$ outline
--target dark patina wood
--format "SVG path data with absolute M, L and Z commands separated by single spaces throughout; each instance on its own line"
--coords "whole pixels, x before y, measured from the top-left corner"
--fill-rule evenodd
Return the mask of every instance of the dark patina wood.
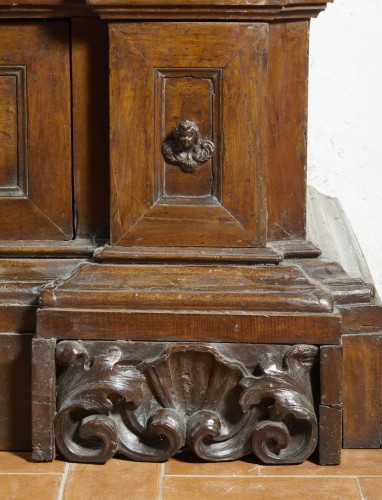
M 67 240 L 72 238 L 71 161 L 70 73 L 68 24 L 63 22 L 42 24 L 32 23 L 1 23 L 0 28 L 0 41 L 1 121 L 6 121 L 2 126 L 0 154 L 1 183 L 0 190 L 0 210 L 2 217 L 0 228 L 0 240 L 50 239 Z M 9 123 L 8 114 L 14 116 L 14 123 Z M 52 128 L 59 130 L 59 134 L 52 134 Z
M 303 341 L 309 343 L 338 343 L 340 334 L 340 317 L 333 307 L 332 297 L 315 282 L 311 282 L 298 267 L 288 266 L 283 267 L 219 266 L 212 269 L 201 266 L 146 266 L 142 265 L 120 266 L 103 264 L 99 265 L 85 265 L 68 282 L 41 295 L 37 335 L 44 337 L 83 339 L 127 339 L 138 340 L 161 339 L 221 342 L 251 342 L 290 343 Z
M 22 259 L 0 259 L 0 450 L 31 450 L 31 346 L 32 336 L 36 330 L 36 313 L 40 293 L 47 286 L 61 279 L 67 278 L 79 264 L 80 260 L 72 259 Z M 36 243 L 32 244 L 36 249 Z
M 381 405 L 382 390 L 381 383 L 382 349 L 382 332 L 343 336 L 344 376 L 344 446 L 348 448 L 381 448 L 381 420 L 382 416 Z
M 320 426 L 319 431 L 319 460 L 322 465 L 330 465 L 339 464 L 341 460 L 340 452 L 342 445 L 342 440 L 343 434 L 342 430 L 343 404 L 342 386 L 343 378 L 343 365 L 342 350 L 341 346 L 323 346 L 320 350 L 320 394 L 319 417 Z
M 268 79 L 269 99 L 269 126 L 270 124 L 267 182 L 268 237 L 272 240 L 289 240 L 297 238 L 305 238 L 306 206 L 307 107 L 308 77 L 308 47 L 309 23 L 305 21 L 289 23 L 276 23 L 270 25 L 269 42 L 269 75 Z
M 110 113 L 111 133 L 111 243 L 119 246 L 176 247 L 242 247 L 265 246 L 266 205 L 264 175 L 263 171 L 266 161 L 265 93 L 268 28 L 266 24 L 225 23 L 117 23 L 110 26 L 110 83 L 111 105 Z M 177 168 L 165 161 L 162 150 L 166 137 L 181 120 L 195 120 L 203 135 L 213 140 L 215 153 L 210 166 L 219 186 L 212 185 L 207 193 L 198 194 L 199 179 L 208 164 L 192 173 Z M 210 83 L 190 97 L 188 74 L 193 80 Z M 170 193 L 166 189 L 166 179 L 174 176 L 174 167 L 180 192 L 174 196 L 174 178 L 170 183 Z M 178 101 L 178 109 L 167 105 L 167 79 L 171 99 Z M 170 84 L 175 78 L 178 83 L 175 96 Z M 252 65 L 253 52 L 258 55 L 257 63 Z M 215 102 L 207 105 L 212 93 Z M 208 130 L 214 124 L 213 137 Z M 140 123 L 139 127 L 131 128 L 132 123 Z M 241 74 L 248 74 L 248 78 L 241 79 Z M 197 183 L 196 189 L 191 185 Z
M 318 429 L 310 384 L 311 371 L 317 356 L 317 347 L 307 345 L 283 346 L 216 344 L 93 342 L 63 341 L 57 345 L 56 358 L 61 370 L 57 390 L 57 413 L 54 424 L 58 449 L 67 459 L 79 461 L 105 462 L 117 452 L 135 460 L 160 461 L 167 459 L 185 447 L 190 448 L 203 459 L 216 461 L 231 460 L 252 452 L 265 463 L 299 463 L 309 456 L 316 446 Z M 52 342 L 37 338 L 34 345 L 37 361 L 41 355 L 41 365 L 34 368 L 37 374 L 42 373 L 45 363 L 42 358 L 50 354 L 41 342 Z M 53 447 L 45 437 L 40 459 L 49 457 Z M 47 424 L 47 434 L 54 422 L 52 417 Z M 56 398 L 49 392 L 53 406 Z
M 0 333 L 0 450 L 31 450 L 31 350 L 32 334 Z
M 52 461 L 55 457 L 55 436 L 52 424 L 56 411 L 56 374 L 55 351 L 56 341 L 53 339 L 33 339 L 32 348 L 32 421 L 33 422 L 32 431 L 33 459 L 37 461 Z
M 148 262 L 152 263 L 163 262 L 196 262 L 211 263 L 224 261 L 228 263 L 261 264 L 277 264 L 283 260 L 283 255 L 272 247 L 256 248 L 237 248 L 191 247 L 187 248 L 181 247 L 143 247 L 139 246 L 129 247 L 123 247 L 106 245 L 94 251 L 93 255 L 96 261 L 115 262 Z
M 381 446 L 380 392 L 382 308 L 353 234 L 336 202 L 311 192 L 306 205 L 306 150 L 309 20 L 327 7 L 325 0 L 99 0 L 23 0 L 17 4 L 0 0 L 0 361 L 0 448 L 30 447 L 30 408 L 33 404 L 34 459 L 53 460 L 56 444 L 67 460 L 104 461 L 118 451 L 138 460 L 163 460 L 187 446 L 207 461 L 232 459 L 251 452 L 267 463 L 294 463 L 311 455 L 319 439 L 319 462 L 332 465 L 340 461 L 343 386 L 344 446 Z M 30 380 L 30 333 L 37 333 L 33 343 L 33 376 Z M 120 422 L 128 414 L 128 426 Z
M 48 260 L 44 259 L 32 259 L 0 259 L 0 332 L 31 333 L 35 332 L 36 328 L 36 312 L 38 305 L 40 295 L 43 289 L 56 280 L 68 278 L 81 262 L 76 259 L 52 259 Z
M 75 238 L 91 238 L 97 242 L 101 239 L 107 240 L 109 233 L 109 149 L 108 132 L 109 128 L 108 93 L 108 36 L 106 23 L 96 19 L 82 19 L 71 19 L 72 88 L 73 152 L 74 228 Z

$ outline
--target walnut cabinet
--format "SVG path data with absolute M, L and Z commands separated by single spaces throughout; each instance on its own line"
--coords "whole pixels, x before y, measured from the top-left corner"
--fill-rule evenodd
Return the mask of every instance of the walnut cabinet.
M 381 338 L 382 310 L 353 234 L 338 203 L 306 188 L 306 155 L 309 22 L 326 8 L 327 0 L 165 0 L 159 4 L 153 0 L 22 0 L 18 5 L 0 0 L 0 391 L 0 449 L 33 449 L 35 460 L 51 460 L 60 452 L 67 460 L 104 462 L 118 452 L 133 460 L 163 460 L 188 447 L 205 460 L 230 460 L 252 453 L 266 463 L 299 463 L 317 451 L 320 464 L 339 464 L 341 446 L 380 447 L 380 390 L 374 384 L 381 376 L 381 356 L 376 348 Z

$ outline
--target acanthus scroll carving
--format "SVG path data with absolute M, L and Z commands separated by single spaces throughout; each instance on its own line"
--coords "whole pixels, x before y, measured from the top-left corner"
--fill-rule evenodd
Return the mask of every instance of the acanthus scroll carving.
M 191 173 L 195 172 L 198 167 L 203 164 L 211 158 L 216 147 L 212 141 L 201 139 L 198 126 L 194 122 L 187 120 L 182 120 L 174 129 L 173 134 L 173 138 L 165 142 L 162 149 L 164 156 L 168 162 L 178 165 L 184 172 Z
M 265 463 L 300 463 L 312 454 L 317 444 L 317 422 L 313 406 L 310 377 L 317 350 L 315 346 L 299 345 L 291 347 L 274 345 L 268 353 L 264 346 L 250 346 L 257 359 L 251 367 L 245 365 L 239 357 L 219 345 L 197 344 L 163 344 L 163 349 L 152 358 L 139 347 L 139 353 L 151 362 L 136 362 L 127 343 L 92 343 L 73 341 L 65 341 L 58 344 L 56 355 L 58 363 L 61 367 L 58 385 L 55 431 L 58 449 L 67 459 L 85 462 L 105 462 L 118 452 L 132 459 L 146 461 L 163 461 L 184 449 L 192 449 L 200 458 L 213 461 L 232 460 L 252 452 Z

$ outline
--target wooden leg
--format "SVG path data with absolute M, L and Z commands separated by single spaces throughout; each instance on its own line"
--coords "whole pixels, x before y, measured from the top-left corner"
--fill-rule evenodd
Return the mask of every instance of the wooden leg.
M 32 342 L 32 439 L 33 459 L 36 461 L 52 461 L 55 457 L 54 421 L 56 402 L 56 378 L 55 353 L 56 339 L 34 338 Z
M 336 465 L 340 463 L 342 443 L 342 348 L 339 346 L 323 346 L 320 350 L 320 382 L 321 386 L 320 393 L 319 420 L 319 463 L 322 465 Z

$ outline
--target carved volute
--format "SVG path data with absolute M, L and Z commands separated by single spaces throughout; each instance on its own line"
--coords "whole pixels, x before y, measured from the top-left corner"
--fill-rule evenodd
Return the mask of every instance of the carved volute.
M 252 452 L 265 463 L 299 463 L 311 455 L 317 445 L 317 422 L 313 406 L 310 378 L 317 351 L 316 347 L 304 345 L 291 347 L 275 346 L 268 352 L 266 346 L 246 345 L 241 349 L 198 344 L 159 344 L 153 359 L 134 365 L 129 364 L 130 345 L 124 343 L 95 345 L 88 343 L 66 341 L 58 344 L 56 357 L 62 371 L 58 384 L 57 414 L 55 424 L 57 445 L 61 453 L 69 460 L 103 462 L 119 452 L 134 460 L 165 460 L 184 448 L 190 448 L 200 457 L 211 461 L 231 460 Z M 153 355 L 149 344 L 140 346 L 141 354 Z M 251 366 L 246 366 L 242 363 L 249 351 L 252 357 Z

